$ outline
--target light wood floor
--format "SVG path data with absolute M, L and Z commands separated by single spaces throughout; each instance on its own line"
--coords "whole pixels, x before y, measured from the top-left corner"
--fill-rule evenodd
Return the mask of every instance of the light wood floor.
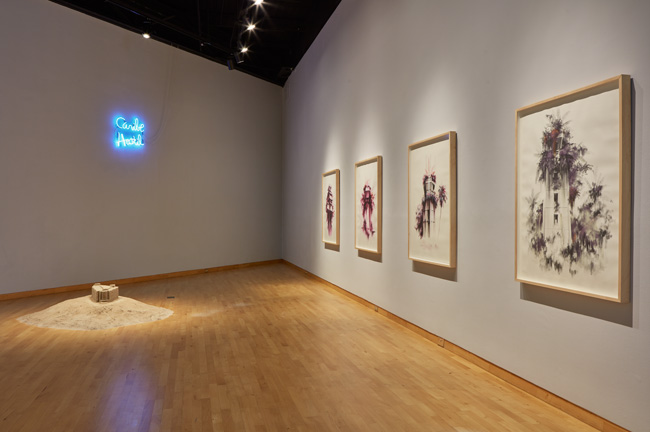
M 101 331 L 69 331 L 38 328 L 22 324 L 14 318 L 87 293 L 81 292 L 51 295 L 0 302 L 0 430 L 13 432 L 44 431 L 448 431 L 464 432 L 489 431 L 595 431 L 590 427 L 511 386 L 475 366 L 284 264 L 273 265 L 121 286 L 122 295 L 174 310 L 174 315 L 163 321 Z

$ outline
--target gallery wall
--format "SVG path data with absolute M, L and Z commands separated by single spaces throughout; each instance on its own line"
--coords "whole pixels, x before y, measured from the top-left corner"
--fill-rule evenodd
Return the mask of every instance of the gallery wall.
M 0 17 L 0 203 L 0 294 L 280 258 L 281 88 L 209 61 L 50 2 L 35 0 L 4 0 Z M 145 123 L 145 145 L 138 150 L 114 148 L 114 118 L 119 115 Z
M 650 38 L 650 3 L 643 1 L 546 0 L 541 2 L 460 0 L 452 2 L 435 0 L 343 0 L 287 83 L 284 91 L 282 250 L 283 258 L 588 410 L 633 431 L 647 430 L 650 419 L 650 293 L 648 289 L 650 253 L 650 200 L 649 103 L 644 94 L 650 86 L 650 59 L 647 55 L 647 42 Z M 514 279 L 515 209 L 515 109 L 621 74 L 630 74 L 633 80 L 633 202 L 631 303 L 621 304 L 516 283 Z M 458 233 L 457 271 L 416 264 L 407 259 L 407 145 L 451 130 L 457 131 Z M 354 163 L 378 155 L 383 156 L 383 253 L 379 256 L 358 252 L 354 247 Z M 321 241 L 321 173 L 337 168 L 341 170 L 340 247 L 326 247 Z

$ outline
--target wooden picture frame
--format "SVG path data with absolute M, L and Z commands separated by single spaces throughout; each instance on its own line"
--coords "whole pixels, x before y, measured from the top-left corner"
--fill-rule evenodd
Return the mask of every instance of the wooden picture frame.
M 378 156 L 355 163 L 355 249 L 378 254 L 381 254 L 382 242 L 382 156 Z
M 629 301 L 630 270 L 631 132 L 631 80 L 629 75 L 622 75 L 516 110 L 515 274 L 515 279 L 520 282 L 622 303 Z
M 339 245 L 340 239 L 340 169 L 335 169 L 322 174 L 322 239 L 323 243 L 335 245 Z
M 456 268 L 456 247 L 457 243 L 456 224 L 456 132 L 450 131 L 408 146 L 408 258 L 414 261 L 450 268 Z

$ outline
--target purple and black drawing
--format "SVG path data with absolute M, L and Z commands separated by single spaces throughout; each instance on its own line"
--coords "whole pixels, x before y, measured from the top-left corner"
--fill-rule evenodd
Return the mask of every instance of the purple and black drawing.
M 602 267 L 601 256 L 607 240 L 611 238 L 610 225 L 613 219 L 611 212 L 603 201 L 603 185 L 601 180 L 592 181 L 590 185 L 585 185 L 585 176 L 594 169 L 583 157 L 589 152 L 586 146 L 574 142 L 569 125 L 570 121 L 563 119 L 558 110 L 557 115 L 546 115 L 548 122 L 542 134 L 541 141 L 542 147 L 537 164 L 536 181 L 542 184 L 543 199 L 539 199 L 538 194 L 534 190 L 527 199 L 528 213 L 526 224 L 530 241 L 530 249 L 539 259 L 541 268 L 561 273 L 566 269 L 573 276 L 578 272 L 577 267 L 581 267 L 592 274 Z
M 440 185 L 436 193 L 436 174 L 428 165 L 423 178 L 423 195 L 421 203 L 417 208 L 416 213 L 416 221 L 415 228 L 421 240 L 426 233 L 427 238 L 431 236 L 431 224 L 435 224 L 436 214 L 436 210 L 438 206 L 442 209 L 447 200 L 447 193 L 445 185 Z
M 331 184 L 328 188 L 326 199 L 326 213 L 327 227 L 328 235 L 332 236 L 333 221 L 333 217 L 335 212 L 334 207 L 333 200 L 332 187 Z
M 372 222 L 372 215 L 375 205 L 375 194 L 372 193 L 372 189 L 367 181 L 363 188 L 361 201 L 362 213 L 363 217 L 362 230 L 366 235 L 369 239 L 375 232 Z

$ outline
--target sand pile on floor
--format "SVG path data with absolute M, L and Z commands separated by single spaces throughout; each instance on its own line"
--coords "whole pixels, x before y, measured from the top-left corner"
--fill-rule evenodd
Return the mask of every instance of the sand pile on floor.
M 18 320 L 26 324 L 40 327 L 73 330 L 99 330 L 144 323 L 165 319 L 173 314 L 172 310 L 154 306 L 126 297 L 121 296 L 112 302 L 98 303 L 92 301 L 90 296 L 83 297 L 64 301 L 41 311 L 22 316 Z

